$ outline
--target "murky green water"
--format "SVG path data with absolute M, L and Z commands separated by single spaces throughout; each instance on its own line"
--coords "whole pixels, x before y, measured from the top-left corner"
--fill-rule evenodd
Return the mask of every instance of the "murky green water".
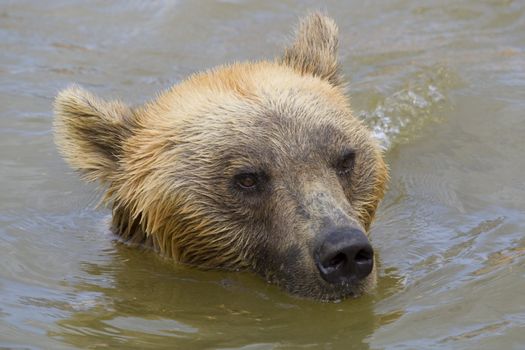
M 53 144 L 51 104 L 56 91 L 75 81 L 100 94 L 138 103 L 194 71 L 228 61 L 272 57 L 279 51 L 292 24 L 308 8 L 319 8 L 318 2 L 270 1 L 146 1 L 106 2 L 13 0 L 0 2 L 0 348 L 26 349 L 106 348 L 247 349 L 525 349 L 525 2 L 507 0 L 330 2 L 323 6 L 340 23 L 342 60 L 356 113 L 365 118 L 386 147 L 392 171 L 391 187 L 374 224 L 371 236 L 381 258 L 379 286 L 373 295 L 336 304 L 324 304 L 292 298 L 250 274 L 198 271 L 170 264 L 153 254 L 115 243 L 106 226 L 107 210 L 95 210 L 98 199 L 95 186 L 82 184 L 59 157 Z

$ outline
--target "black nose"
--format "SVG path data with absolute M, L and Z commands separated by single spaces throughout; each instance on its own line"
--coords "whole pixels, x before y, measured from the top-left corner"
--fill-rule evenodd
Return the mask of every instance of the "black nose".
M 332 231 L 319 243 L 315 252 L 315 258 L 317 266 L 323 279 L 330 283 L 340 283 L 359 280 L 363 279 L 370 274 L 373 268 L 373 250 L 366 236 L 362 231 L 352 228 L 345 228 Z

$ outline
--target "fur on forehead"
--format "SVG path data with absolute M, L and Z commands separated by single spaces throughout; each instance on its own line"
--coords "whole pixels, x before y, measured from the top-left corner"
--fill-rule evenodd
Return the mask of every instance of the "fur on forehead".
M 172 155 L 187 160 L 203 160 L 198 154 L 204 151 L 208 154 L 230 151 L 240 155 L 255 142 L 266 145 L 257 149 L 253 154 L 261 153 L 272 146 L 290 150 L 285 155 L 291 157 L 298 155 L 306 148 L 312 148 L 329 143 L 336 148 L 338 139 L 350 146 L 366 145 L 370 142 L 368 132 L 359 120 L 352 117 L 347 100 L 339 88 L 317 78 L 300 76 L 288 68 L 266 62 L 229 65 L 194 76 L 174 88 L 144 108 L 143 114 L 147 116 L 152 126 L 136 134 L 129 150 L 131 159 L 144 158 L 143 148 L 136 148 L 137 144 L 158 144 L 153 149 L 157 151 L 155 157 L 159 163 L 168 164 L 163 158 L 170 154 L 159 151 L 161 142 L 173 150 Z M 203 103 L 182 104 L 178 101 L 190 99 L 202 101 Z M 345 141 L 338 135 L 350 135 Z M 173 148 L 181 148 L 182 155 Z

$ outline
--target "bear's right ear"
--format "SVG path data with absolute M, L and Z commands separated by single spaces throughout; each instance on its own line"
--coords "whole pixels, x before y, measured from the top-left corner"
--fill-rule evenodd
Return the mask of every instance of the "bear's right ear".
M 338 29 L 334 20 L 327 16 L 320 13 L 315 12 L 310 14 L 300 21 L 292 44 L 286 48 L 284 54 L 280 59 L 281 63 L 291 67 L 302 74 L 310 74 L 326 80 L 336 87 L 342 84 L 342 77 L 337 57 L 338 45 Z
M 107 102 L 96 97 L 87 91 L 77 86 L 73 86 L 60 92 L 55 100 L 54 107 L 55 117 L 54 121 L 55 141 L 60 151 L 72 168 L 81 172 L 88 181 L 99 180 L 104 183 L 110 181 L 117 168 L 119 159 L 121 155 L 123 141 L 133 133 L 133 111 L 122 103 L 118 101 Z

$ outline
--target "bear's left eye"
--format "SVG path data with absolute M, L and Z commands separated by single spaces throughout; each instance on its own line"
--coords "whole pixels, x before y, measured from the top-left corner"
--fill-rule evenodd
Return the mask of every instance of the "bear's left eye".
M 336 167 L 338 174 L 342 176 L 350 174 L 353 171 L 355 163 L 356 154 L 354 150 L 347 150 L 338 161 L 336 165 Z
M 254 173 L 243 173 L 236 175 L 236 176 L 235 180 L 237 184 L 241 189 L 250 190 L 256 189 L 259 181 L 258 180 L 258 175 Z

